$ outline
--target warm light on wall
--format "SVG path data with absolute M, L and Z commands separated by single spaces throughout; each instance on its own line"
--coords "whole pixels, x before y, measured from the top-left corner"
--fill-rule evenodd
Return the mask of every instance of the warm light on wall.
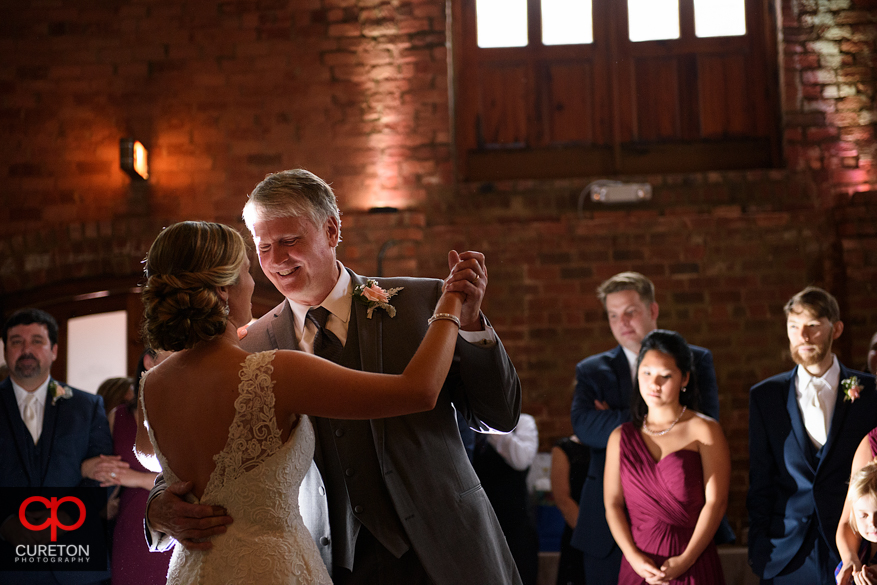
M 148 166 L 148 152 L 141 142 L 130 138 L 122 138 L 120 141 L 120 165 L 121 169 L 127 172 L 132 178 L 144 180 L 149 179 Z

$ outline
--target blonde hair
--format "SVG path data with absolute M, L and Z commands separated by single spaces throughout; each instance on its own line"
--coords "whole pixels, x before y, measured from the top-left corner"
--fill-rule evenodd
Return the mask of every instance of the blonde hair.
M 627 290 L 635 290 L 643 303 L 648 306 L 655 302 L 655 291 L 653 283 L 645 276 L 637 272 L 623 272 L 613 276 L 602 283 L 597 289 L 597 296 L 605 310 L 606 304 L 606 297 L 610 294 Z
M 875 458 L 852 475 L 850 482 L 849 493 L 850 504 L 854 504 L 860 497 L 870 496 L 877 500 L 877 458 Z M 852 511 L 848 520 L 852 529 L 854 534 L 861 536 L 858 530 L 854 511 Z
M 246 256 L 246 246 L 240 234 L 229 226 L 216 223 L 188 221 L 172 225 L 161 232 L 152 245 L 145 261 L 147 281 L 142 292 L 144 311 L 143 335 L 147 346 L 157 350 L 177 351 L 190 348 L 199 342 L 214 339 L 225 331 L 228 318 L 228 305 L 220 298 L 218 288 L 236 284 Z

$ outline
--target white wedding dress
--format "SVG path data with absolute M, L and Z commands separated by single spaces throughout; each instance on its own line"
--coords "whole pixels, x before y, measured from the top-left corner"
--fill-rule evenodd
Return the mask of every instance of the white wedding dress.
M 213 548 L 208 551 L 191 551 L 180 545 L 175 547 L 168 572 L 168 585 L 189 584 L 331 585 L 331 579 L 310 534 L 303 523 L 298 506 L 299 486 L 311 463 L 314 449 L 314 431 L 308 418 L 303 416 L 287 441 L 282 443 L 275 416 L 272 374 L 274 351 L 253 354 L 247 357 L 240 371 L 239 395 L 235 402 L 235 417 L 230 427 L 228 440 L 223 450 L 214 456 L 215 466 L 199 503 L 224 506 L 234 520 L 225 534 L 212 537 Z M 166 482 L 170 484 L 180 480 L 162 454 L 150 425 L 149 437 L 161 465 Z M 144 403 L 143 412 L 148 421 Z

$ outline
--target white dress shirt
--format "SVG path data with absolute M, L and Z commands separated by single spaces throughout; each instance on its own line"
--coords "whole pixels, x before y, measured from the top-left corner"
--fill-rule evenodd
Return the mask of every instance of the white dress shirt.
M 45 381 L 35 390 L 31 393 L 21 387 L 11 380 L 15 396 L 22 419 L 22 421 L 26 421 L 24 409 L 27 397 L 31 395 L 35 396 L 35 400 L 32 404 L 36 418 L 36 435 L 34 438 L 35 445 L 38 441 L 42 430 L 49 381 L 51 377 L 47 377 Z
M 623 352 L 628 361 L 631 376 L 631 380 L 634 387 L 636 387 L 637 377 L 636 365 L 638 357 L 638 354 L 635 353 L 623 346 L 622 347 Z
M 534 417 L 528 414 L 521 413 L 517 427 L 511 433 L 501 434 L 487 434 L 487 441 L 510 466 L 519 471 L 523 471 L 532 465 L 538 450 L 538 431 Z
M 826 441 L 835 407 L 840 378 L 840 367 L 836 356 L 833 356 L 832 366 L 820 377 L 814 377 L 802 366 L 797 366 L 796 385 L 796 396 L 808 436 L 816 449 L 821 448 Z

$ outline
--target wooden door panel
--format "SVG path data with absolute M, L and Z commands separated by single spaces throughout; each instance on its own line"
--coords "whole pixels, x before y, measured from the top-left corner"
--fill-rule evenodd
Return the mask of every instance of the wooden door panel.
M 547 79 L 547 100 L 546 115 L 549 129 L 548 144 L 581 143 L 594 143 L 594 98 L 595 90 L 593 80 L 593 68 L 590 62 L 585 63 L 556 63 L 548 66 Z
M 481 67 L 480 84 L 480 106 L 479 147 L 504 146 L 525 146 L 527 142 L 527 118 L 528 72 L 525 63 L 503 64 L 483 63 Z
M 637 127 L 639 140 L 650 141 L 680 138 L 679 109 L 679 97 L 678 92 L 679 82 L 677 58 L 653 59 L 637 59 L 634 66 L 635 76 L 634 80 L 638 123 Z
M 756 134 L 753 111 L 764 106 L 752 98 L 752 85 L 747 78 L 747 58 L 743 55 L 722 56 L 702 55 L 698 59 L 698 88 L 700 96 L 701 124 L 701 133 L 703 138 L 711 138 L 736 137 Z

